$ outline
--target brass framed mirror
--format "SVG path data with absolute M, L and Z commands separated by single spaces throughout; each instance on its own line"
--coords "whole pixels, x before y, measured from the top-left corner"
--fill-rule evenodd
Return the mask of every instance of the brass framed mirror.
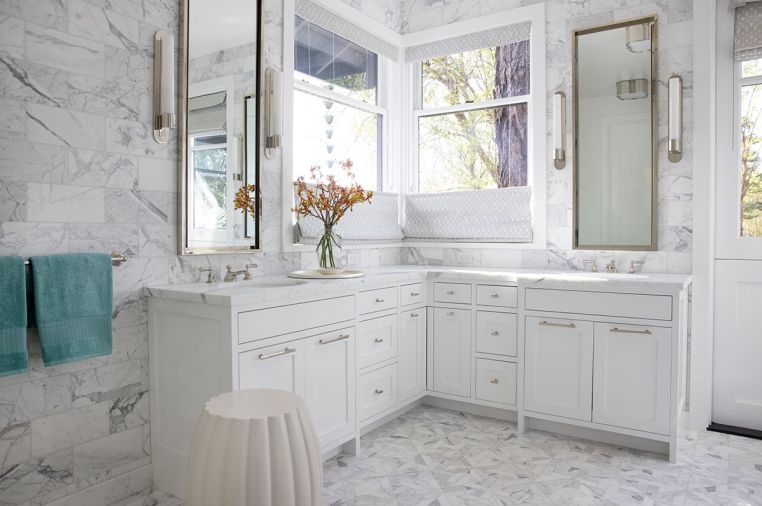
M 234 195 L 244 185 L 253 185 L 257 208 L 261 210 L 260 177 L 260 161 L 262 154 L 260 142 L 260 98 L 262 38 L 262 0 L 184 0 L 180 66 L 180 100 L 178 106 L 179 177 L 180 253 L 184 255 L 250 252 L 259 247 L 260 212 L 254 214 L 234 209 Z
M 574 203 L 573 244 L 575 249 L 618 250 L 657 250 L 657 152 L 658 146 L 657 95 L 657 20 L 655 15 L 586 29 L 573 32 L 573 106 L 574 128 L 574 172 L 573 185 Z

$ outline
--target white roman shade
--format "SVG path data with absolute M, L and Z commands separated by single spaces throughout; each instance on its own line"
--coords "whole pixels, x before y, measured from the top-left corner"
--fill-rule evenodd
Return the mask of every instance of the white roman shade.
M 508 188 L 424 194 L 406 195 L 404 235 L 408 239 L 429 240 L 449 240 L 489 242 L 532 242 L 531 187 L 513 187 Z
M 215 132 L 222 132 L 226 130 L 226 93 L 225 91 L 189 98 L 188 103 L 188 133 L 194 135 Z
M 398 50 L 395 45 L 361 28 L 351 21 L 343 18 L 329 10 L 309 0 L 295 0 L 295 14 L 302 18 L 342 37 L 366 49 L 396 62 L 398 58 Z
M 426 60 L 431 58 L 489 47 L 509 44 L 529 39 L 531 32 L 531 23 L 527 22 L 517 23 L 460 36 L 453 37 L 405 48 L 405 61 L 410 62 Z
M 361 242 L 366 243 L 399 241 L 403 239 L 402 229 L 399 224 L 399 195 L 391 193 L 375 193 L 370 203 L 364 203 L 357 205 L 341 219 L 334 231 L 339 234 L 344 242 Z M 298 226 L 302 240 L 308 243 L 315 243 L 317 238 L 323 234 L 323 225 L 321 221 L 313 217 L 300 218 Z
M 744 2 L 736 2 L 735 17 L 734 44 L 734 57 L 736 61 L 745 61 L 762 58 L 762 1 L 753 0 L 751 1 L 747 0 Z

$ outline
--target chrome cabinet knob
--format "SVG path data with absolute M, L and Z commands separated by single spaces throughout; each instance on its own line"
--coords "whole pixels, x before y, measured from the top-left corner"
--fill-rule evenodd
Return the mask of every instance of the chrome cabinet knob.
M 382 389 L 375 389 L 374 393 L 377 395 L 383 394 L 384 392 L 384 390 Z
M 496 378 L 494 378 L 490 380 L 490 383 L 493 384 L 498 384 L 499 382 L 500 381 Z

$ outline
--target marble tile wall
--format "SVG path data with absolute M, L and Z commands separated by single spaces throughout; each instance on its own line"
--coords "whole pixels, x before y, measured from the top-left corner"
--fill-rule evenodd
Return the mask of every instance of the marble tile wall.
M 408 263 L 506 267 L 582 269 L 582 258 L 596 258 L 601 268 L 611 258 L 615 258 L 620 270 L 627 270 L 632 259 L 645 260 L 644 270 L 651 272 L 691 273 L 692 229 L 692 138 L 693 132 L 692 103 L 692 0 L 546 0 L 546 63 L 547 107 L 551 111 L 550 98 L 553 92 L 561 90 L 571 97 L 571 32 L 575 29 L 641 16 L 657 14 L 659 24 L 659 50 L 657 55 L 659 80 L 658 235 L 658 251 L 646 253 L 594 251 L 576 251 L 572 249 L 572 172 L 571 161 L 563 171 L 554 170 L 551 159 L 546 160 L 547 190 L 548 249 L 544 250 L 531 250 L 511 248 L 481 249 L 406 248 L 403 259 Z M 407 33 L 537 3 L 542 0 L 402 0 L 401 31 Z M 684 157 L 679 163 L 669 163 L 666 158 L 666 79 L 673 74 L 682 75 L 684 82 Z M 572 146 L 571 122 L 567 124 L 567 146 Z
M 38 339 L 33 331 L 29 335 L 30 367 L 27 373 L 0 378 L 0 505 L 43 505 L 94 487 L 115 501 L 120 493 L 133 493 L 120 477 L 110 490 L 103 482 L 150 464 L 147 322 L 147 309 L 140 290 L 147 284 L 194 281 L 199 279 L 198 267 L 211 266 L 221 271 L 226 264 L 258 263 L 255 275 L 274 275 L 314 264 L 313 253 L 282 253 L 280 234 L 281 159 L 267 160 L 263 167 L 264 216 L 262 250 L 251 255 L 183 257 L 176 256 L 176 141 L 164 146 L 154 143 L 150 129 L 152 109 L 153 35 L 159 28 L 178 33 L 179 1 L 161 0 L 1 0 L 0 5 L 0 255 L 32 255 L 71 252 L 119 250 L 129 257 L 128 263 L 114 269 L 113 354 L 45 369 L 42 363 Z M 283 19 L 280 1 L 265 1 L 265 58 L 269 64 L 281 67 Z M 349 251 L 349 262 L 358 267 L 402 263 L 399 247 Z M 386 8 L 379 2 L 364 0 L 359 6 L 386 20 Z M 391 25 L 398 23 L 398 10 L 392 11 Z

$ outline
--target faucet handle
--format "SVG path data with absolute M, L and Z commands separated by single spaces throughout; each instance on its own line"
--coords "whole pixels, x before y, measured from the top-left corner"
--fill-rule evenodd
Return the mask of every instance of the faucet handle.
M 249 270 L 249 268 L 256 268 L 259 266 L 255 263 L 246 263 L 244 269 L 244 280 L 251 280 L 252 276 Z
M 645 260 L 633 260 L 630 262 L 630 266 L 629 273 L 631 274 L 638 273 L 642 272 L 643 267 L 645 263 Z
M 199 272 L 204 272 L 208 273 L 208 277 L 207 278 L 206 283 L 210 284 L 213 283 L 215 278 L 214 273 L 214 269 L 211 267 L 201 267 L 203 268 L 199 268 Z
M 598 272 L 597 262 L 596 260 L 592 258 L 587 258 L 589 259 L 583 259 L 583 264 L 585 267 L 586 271 L 593 272 Z

